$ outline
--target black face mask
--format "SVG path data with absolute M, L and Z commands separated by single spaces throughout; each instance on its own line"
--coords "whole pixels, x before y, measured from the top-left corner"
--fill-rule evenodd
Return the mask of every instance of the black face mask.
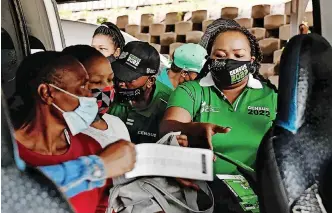
M 249 73 L 252 68 L 252 66 L 251 61 L 239 61 L 231 59 L 213 59 L 209 58 L 206 62 L 204 69 L 208 69 L 216 83 L 221 86 L 224 87 L 228 87 L 238 83 L 245 79 L 249 74 Z
M 140 88 L 132 89 L 127 89 L 121 88 L 117 89 L 117 94 L 116 94 L 118 99 L 122 102 L 133 101 L 139 101 L 143 99 L 144 93 L 143 87 L 138 87 Z
M 145 92 L 144 87 L 148 81 L 148 80 L 146 81 L 144 85 L 138 88 L 132 89 L 123 88 L 119 87 L 120 80 L 116 78 L 115 77 L 116 93 L 116 97 L 118 101 L 123 102 L 134 101 L 138 102 L 144 99 L 144 94 Z

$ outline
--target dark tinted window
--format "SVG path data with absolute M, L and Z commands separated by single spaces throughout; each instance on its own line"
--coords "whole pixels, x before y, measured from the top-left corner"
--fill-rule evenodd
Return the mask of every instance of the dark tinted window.
M 19 64 L 16 50 L 15 50 L 13 41 L 9 34 L 8 35 L 7 31 L 2 28 L 1 29 L 1 78 L 2 88 L 4 89 L 5 95 L 9 96 L 13 94 L 15 90 L 15 75 Z

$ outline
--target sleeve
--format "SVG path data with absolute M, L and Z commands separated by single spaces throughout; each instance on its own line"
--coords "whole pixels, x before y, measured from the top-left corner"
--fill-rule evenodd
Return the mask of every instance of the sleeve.
M 278 99 L 278 95 L 275 91 L 273 94 L 273 98 L 274 110 L 277 111 L 277 105 Z
M 271 122 L 271 127 L 273 122 L 276 119 L 277 111 L 278 94 L 277 93 L 273 91 L 272 94 L 272 105 L 270 109 L 271 117 L 270 116 Z
M 179 107 L 184 109 L 188 111 L 193 119 L 198 109 L 197 108 L 195 103 L 197 102 L 195 92 L 196 92 L 192 84 L 190 84 L 184 83 L 186 84 L 179 85 L 176 89 L 171 95 L 168 101 L 167 109 L 171 107 Z
M 99 188 L 104 186 L 106 182 L 106 175 L 105 168 L 103 163 L 99 157 L 95 155 L 81 157 L 75 160 L 68 161 L 57 165 L 49 166 L 43 166 L 38 168 L 43 172 L 60 187 L 60 188 L 69 198 L 74 196 L 82 192 L 94 189 L 95 188 Z

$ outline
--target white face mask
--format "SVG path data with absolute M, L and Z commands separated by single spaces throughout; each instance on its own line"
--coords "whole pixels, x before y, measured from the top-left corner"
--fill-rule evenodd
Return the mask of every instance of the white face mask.
M 74 111 L 70 111 L 66 112 L 59 107 L 53 103 L 52 104 L 53 106 L 63 113 L 63 116 L 73 136 L 83 131 L 88 128 L 95 119 L 98 112 L 98 107 L 96 98 L 92 97 L 80 97 L 70 93 L 54 85 L 51 84 L 49 85 L 69 95 L 78 99 L 79 101 L 79 105 Z

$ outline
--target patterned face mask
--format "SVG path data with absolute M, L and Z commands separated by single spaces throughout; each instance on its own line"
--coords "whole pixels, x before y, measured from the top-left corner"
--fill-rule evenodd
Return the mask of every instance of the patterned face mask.
M 114 86 L 108 86 L 100 90 L 99 88 L 93 89 L 91 91 L 93 95 L 97 100 L 98 108 L 98 115 L 100 116 L 104 115 L 108 111 L 111 104 L 114 100 L 115 92 Z

